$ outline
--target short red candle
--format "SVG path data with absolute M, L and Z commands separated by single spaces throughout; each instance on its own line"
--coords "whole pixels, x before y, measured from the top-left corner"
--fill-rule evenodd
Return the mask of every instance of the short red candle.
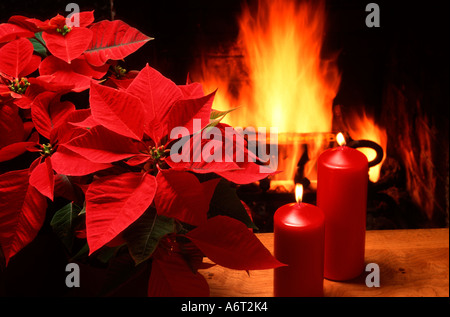
M 288 265 L 274 269 L 274 297 L 318 297 L 323 296 L 324 241 L 324 215 L 321 209 L 317 207 L 306 203 L 301 202 L 288 204 L 281 207 L 274 213 L 274 255 L 281 262 Z
M 364 269 L 364 260 L 366 221 L 368 174 L 368 162 L 366 156 L 358 150 L 344 146 L 326 150 L 319 156 L 317 176 L 317 206 L 323 210 L 325 217 L 325 242 L 324 277 L 333 280 L 346 280 L 354 278 L 361 274 Z

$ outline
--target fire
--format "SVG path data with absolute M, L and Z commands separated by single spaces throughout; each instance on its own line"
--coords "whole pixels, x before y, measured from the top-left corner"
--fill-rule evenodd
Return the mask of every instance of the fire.
M 404 135 L 398 137 L 399 144 L 403 144 L 400 148 L 400 154 L 405 165 L 406 175 L 406 186 L 414 202 L 423 209 L 430 220 L 433 215 L 436 204 L 435 196 L 437 176 L 435 167 L 433 163 L 433 147 L 432 143 L 433 133 L 428 117 L 424 115 L 423 117 L 418 116 L 414 122 L 414 129 L 407 123 L 403 125 L 406 127 Z M 400 107 L 406 110 L 405 104 L 401 104 Z M 418 149 L 414 150 L 415 146 L 414 143 L 418 144 Z
M 340 132 L 339 132 L 336 137 L 336 140 L 339 146 L 345 145 L 346 142 L 345 139 L 344 135 Z
M 387 144 L 387 133 L 385 129 L 377 125 L 372 118 L 363 113 L 361 116 L 354 114 L 348 122 L 350 122 L 347 127 L 349 135 L 354 139 L 357 140 L 363 139 L 372 141 L 376 143 L 382 147 L 385 154 L 382 161 L 378 165 L 374 166 L 369 169 L 369 179 L 373 182 L 377 182 L 380 176 L 381 167 L 384 161 L 386 156 Z M 372 161 L 376 156 L 375 150 L 368 148 L 358 148 L 358 150 L 365 154 L 368 159 L 368 161 Z
M 340 76 L 334 58 L 327 60 L 320 57 L 325 28 L 325 10 L 323 2 L 301 2 L 290 0 L 259 1 L 256 13 L 245 6 L 239 20 L 240 30 L 238 40 L 228 56 L 239 56 L 233 59 L 221 58 L 204 61 L 199 80 L 208 91 L 218 88 L 214 108 L 225 110 L 239 106 L 238 110 L 228 115 L 225 122 L 233 126 L 277 127 L 279 132 L 279 170 L 284 171 L 277 175 L 275 179 L 291 182 L 292 187 L 298 161 L 303 151 L 301 144 L 283 144 L 283 133 L 315 133 L 330 132 L 332 128 L 332 104 L 340 83 Z M 316 179 L 316 159 L 326 144 L 326 139 L 320 136 L 310 137 L 307 146 L 309 160 L 305 167 L 304 175 L 310 179 Z
M 297 203 L 301 203 L 303 198 L 303 185 L 299 184 L 296 184 L 295 187 L 295 195 L 296 201 Z

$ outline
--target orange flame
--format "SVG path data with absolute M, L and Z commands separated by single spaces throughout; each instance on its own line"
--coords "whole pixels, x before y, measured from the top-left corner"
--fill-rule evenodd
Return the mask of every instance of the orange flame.
M 226 110 L 240 105 L 238 110 L 228 115 L 223 121 L 233 126 L 277 127 L 282 141 L 282 133 L 305 133 L 328 132 L 332 130 L 332 104 L 340 83 L 340 76 L 334 59 L 328 60 L 320 58 L 325 26 L 325 11 L 323 1 L 298 3 L 292 0 L 258 1 L 257 12 L 253 12 L 245 6 L 239 21 L 240 31 L 237 43 L 228 54 L 239 58 L 229 59 L 210 59 L 203 64 L 200 81 L 208 92 L 218 88 L 214 108 Z M 303 148 L 298 143 L 279 147 L 279 170 L 285 170 L 274 178 L 293 182 L 297 164 Z M 316 137 L 308 145 L 308 155 L 310 160 L 305 166 L 305 176 L 311 179 L 316 179 L 316 160 L 326 142 L 323 137 Z
M 369 179 L 373 182 L 377 182 L 380 176 L 381 167 L 384 161 L 386 156 L 387 144 L 387 133 L 385 129 L 377 125 L 371 117 L 368 117 L 365 113 L 361 116 L 353 115 L 349 121 L 350 123 L 347 128 L 350 135 L 353 139 L 357 140 L 361 139 L 370 140 L 377 143 L 383 148 L 384 154 L 383 160 L 378 165 L 374 166 L 369 169 Z M 376 156 L 376 152 L 372 149 L 368 148 L 358 148 L 358 150 L 365 154 L 368 160 L 368 161 L 372 161 Z
M 295 189 L 295 195 L 296 201 L 297 203 L 301 203 L 303 198 L 303 185 L 299 184 L 296 184 Z
M 340 132 L 339 132 L 336 137 L 336 140 L 339 146 L 345 145 L 346 143 L 346 141 L 344 135 Z
M 416 117 L 414 124 L 414 131 L 410 125 L 405 124 L 405 135 L 399 136 L 399 143 L 403 145 L 400 148 L 400 154 L 404 162 L 406 171 L 406 183 L 408 191 L 413 199 L 425 212 L 430 220 L 436 207 L 435 193 L 436 191 L 436 170 L 433 161 L 433 148 L 432 144 L 433 132 L 427 116 L 425 115 L 422 117 Z M 419 148 L 415 150 L 414 141 Z M 403 107 L 406 109 L 405 105 L 399 105 Z

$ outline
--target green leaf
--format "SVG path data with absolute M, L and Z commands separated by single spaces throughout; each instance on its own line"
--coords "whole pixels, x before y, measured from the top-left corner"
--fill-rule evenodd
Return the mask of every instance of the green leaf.
M 84 255 L 84 250 L 82 249 L 77 252 L 75 249 L 79 247 L 79 244 L 75 243 L 76 239 L 75 233 L 78 227 L 83 227 L 84 229 L 85 215 L 81 212 L 85 209 L 83 209 L 77 205 L 71 202 L 67 204 L 57 211 L 56 211 L 51 220 L 50 224 L 54 232 L 58 237 L 69 252 L 69 254 L 77 253 L 73 258 L 78 258 Z
M 222 179 L 217 185 L 213 196 L 210 203 L 209 218 L 220 215 L 224 216 L 228 216 L 235 219 L 240 221 L 245 224 L 249 228 L 258 229 L 251 219 L 236 192 L 236 188 L 232 187 L 230 182 L 224 179 Z
M 202 130 L 207 132 L 207 129 L 211 129 L 211 128 L 216 126 L 225 116 L 227 114 L 239 108 L 237 107 L 232 109 L 224 111 L 212 110 L 210 114 L 210 120 L 209 124 L 205 126 Z
M 78 216 L 81 216 L 86 214 L 86 205 L 84 202 L 83 208 L 78 212 Z
M 151 257 L 157 246 L 161 238 L 167 234 L 174 232 L 175 227 L 173 218 L 157 215 L 155 208 L 150 208 L 137 220 L 124 231 L 123 236 L 128 245 L 129 251 L 136 264 L 137 265 Z
M 89 251 L 89 247 L 87 243 L 87 241 L 80 249 L 69 261 L 69 262 L 73 262 L 79 260 L 83 258 L 88 257 Z
M 240 107 L 235 107 L 237 108 L 233 108 L 225 111 L 212 110 L 210 114 L 210 120 L 214 120 L 219 118 L 222 117 L 221 119 L 227 114 L 239 108 Z
M 58 236 L 68 250 L 71 250 L 73 243 L 73 239 L 74 237 L 72 229 L 74 214 L 72 203 L 69 203 L 57 211 L 55 213 L 50 223 L 51 226 L 56 235 Z
M 46 48 L 44 39 L 42 37 L 42 32 L 37 32 L 39 33 L 35 33 L 35 38 L 31 38 L 29 39 L 33 45 L 34 51 L 38 54 L 44 57 L 48 56 L 47 55 L 47 48 Z
M 123 245 L 118 245 L 120 246 L 110 247 L 104 247 L 98 250 L 95 256 L 97 258 L 96 259 L 105 264 L 109 263 L 114 257 L 116 253 Z

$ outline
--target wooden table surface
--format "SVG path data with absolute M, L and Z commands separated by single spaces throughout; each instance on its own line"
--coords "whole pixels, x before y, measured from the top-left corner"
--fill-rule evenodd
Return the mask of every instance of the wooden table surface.
M 380 287 L 367 287 L 365 283 L 366 276 L 371 272 L 364 272 L 357 278 L 343 282 L 330 281 L 324 278 L 324 296 L 329 297 L 449 297 L 449 228 L 435 229 L 379 230 L 367 231 L 365 259 L 366 263 L 378 263 L 380 270 Z M 200 271 L 210 284 L 210 297 L 273 297 L 273 270 L 257 270 L 248 272 L 229 269 L 217 265 Z M 273 233 L 256 234 L 261 242 L 273 253 Z

